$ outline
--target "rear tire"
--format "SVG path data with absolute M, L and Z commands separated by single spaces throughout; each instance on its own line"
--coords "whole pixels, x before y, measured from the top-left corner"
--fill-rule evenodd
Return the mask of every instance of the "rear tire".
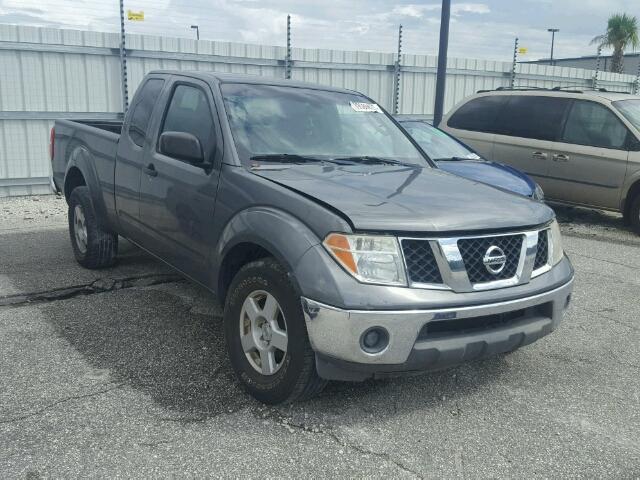
M 327 382 L 318 376 L 315 364 L 315 355 L 310 345 L 299 296 L 296 292 L 285 269 L 272 257 L 252 262 L 242 267 L 232 281 L 225 303 L 224 316 L 225 335 L 229 357 L 234 371 L 248 392 L 259 401 L 269 404 L 289 403 L 308 399 L 319 393 Z
M 118 240 L 117 234 L 105 231 L 99 227 L 96 215 L 91 198 L 88 187 L 81 186 L 75 188 L 70 195 L 68 205 L 68 217 L 70 238 L 75 257 L 79 264 L 86 268 L 93 269 L 105 268 L 113 265 L 116 259 Z
M 633 198 L 629 211 L 628 220 L 631 227 L 636 234 L 640 235 L 640 193 Z

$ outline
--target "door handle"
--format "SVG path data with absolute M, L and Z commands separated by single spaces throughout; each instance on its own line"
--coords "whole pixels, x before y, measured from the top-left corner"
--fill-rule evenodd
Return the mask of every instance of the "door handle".
M 532 157 L 536 159 L 542 160 L 546 160 L 548 156 L 547 153 L 542 152 L 538 151 L 534 151 L 532 154 Z
M 155 168 L 154 164 L 152 163 L 150 163 L 143 169 L 144 173 L 152 177 L 154 177 L 158 175 L 158 171 Z
M 554 154 L 552 158 L 553 158 L 553 161 L 560 162 L 568 162 L 570 157 L 564 154 Z

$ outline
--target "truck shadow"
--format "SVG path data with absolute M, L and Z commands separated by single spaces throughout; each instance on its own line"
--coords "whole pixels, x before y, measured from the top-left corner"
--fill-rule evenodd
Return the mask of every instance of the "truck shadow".
M 263 407 L 246 394 L 236 379 L 228 362 L 225 349 L 220 306 L 204 290 L 190 284 L 177 283 L 96 294 L 45 304 L 41 308 L 60 336 L 81 353 L 94 368 L 105 369 L 110 372 L 110 381 L 141 391 L 168 411 L 163 421 L 196 422 L 248 407 L 255 410 Z M 505 369 L 505 360 L 493 359 L 465 366 L 467 375 L 461 376 L 452 370 L 414 377 L 359 383 L 331 383 L 318 399 L 292 406 L 277 408 L 275 412 L 294 411 L 317 412 L 320 416 L 332 411 L 343 414 L 355 404 L 361 411 L 378 410 L 377 405 L 385 405 L 385 415 L 393 415 L 401 401 L 403 412 L 410 408 L 427 408 L 440 402 L 443 396 L 451 398 L 465 395 L 479 384 L 492 383 Z

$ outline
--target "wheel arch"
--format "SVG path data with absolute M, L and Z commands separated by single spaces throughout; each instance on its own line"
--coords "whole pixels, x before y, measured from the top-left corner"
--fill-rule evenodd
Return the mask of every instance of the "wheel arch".
M 108 221 L 107 210 L 103 196 L 102 186 L 98 178 L 95 165 L 96 159 L 87 145 L 79 141 L 73 141 L 67 148 L 67 165 L 64 179 L 63 190 L 67 203 L 72 191 L 79 186 L 84 186 L 88 187 L 92 203 L 95 210 L 98 222 L 101 228 L 108 231 L 114 231 Z
M 628 219 L 630 214 L 630 210 L 634 200 L 640 193 L 640 178 L 636 178 L 634 182 L 630 186 L 624 198 L 622 212 L 625 219 Z
M 219 259 L 217 270 L 214 274 L 213 287 L 221 303 L 224 303 L 231 281 L 240 268 L 250 262 L 265 257 L 273 257 L 288 271 L 292 282 L 298 293 L 302 292 L 293 273 L 299 260 L 307 250 L 320 242 L 319 238 L 300 220 L 290 214 L 274 208 L 266 207 L 254 207 L 238 213 L 228 222 L 221 235 L 219 243 L 214 253 L 215 258 Z

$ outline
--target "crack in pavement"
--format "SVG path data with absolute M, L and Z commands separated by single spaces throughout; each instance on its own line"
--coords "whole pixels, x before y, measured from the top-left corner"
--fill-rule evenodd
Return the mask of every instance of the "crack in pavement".
M 18 307 L 69 299 L 74 297 L 114 291 L 137 287 L 143 287 L 168 283 L 180 283 L 185 282 L 184 278 L 177 274 L 170 273 L 168 274 L 148 274 L 117 279 L 109 278 L 99 278 L 90 283 L 79 285 L 66 287 L 62 287 L 44 291 L 17 294 L 4 296 L 0 296 L 0 307 Z
M 109 388 L 104 389 L 85 394 L 66 397 L 46 405 L 39 409 L 30 413 L 15 417 L 6 419 L 0 419 L 0 424 L 5 424 L 12 423 L 28 419 L 40 415 L 49 410 L 61 404 L 76 400 L 79 400 L 98 396 L 119 388 L 123 386 L 123 383 L 113 385 Z
M 370 455 L 384 460 L 394 465 L 404 472 L 416 478 L 423 479 L 424 476 L 408 467 L 402 462 L 393 458 L 391 455 L 385 452 L 378 452 L 361 445 L 344 440 L 332 431 L 317 427 L 310 427 L 302 423 L 296 423 L 284 417 L 274 409 L 268 409 L 266 414 L 260 415 L 262 419 L 270 420 L 280 426 L 290 429 L 291 433 L 294 429 L 313 434 L 326 436 L 342 447 L 353 450 L 363 455 Z M 254 415 L 258 412 L 254 410 Z
M 628 268 L 635 271 L 639 268 L 637 265 L 623 263 L 605 259 L 589 255 L 578 253 L 574 251 L 568 250 L 570 249 L 565 249 L 566 252 L 572 255 L 588 259 L 602 262 L 617 266 Z
M 572 237 L 587 240 L 610 243 L 626 246 L 636 247 L 640 245 L 640 242 L 629 239 L 618 238 L 618 237 L 608 235 L 604 235 L 597 233 L 591 234 L 574 231 L 568 231 L 562 228 L 562 236 Z M 624 232 L 633 233 L 627 230 L 620 230 Z

